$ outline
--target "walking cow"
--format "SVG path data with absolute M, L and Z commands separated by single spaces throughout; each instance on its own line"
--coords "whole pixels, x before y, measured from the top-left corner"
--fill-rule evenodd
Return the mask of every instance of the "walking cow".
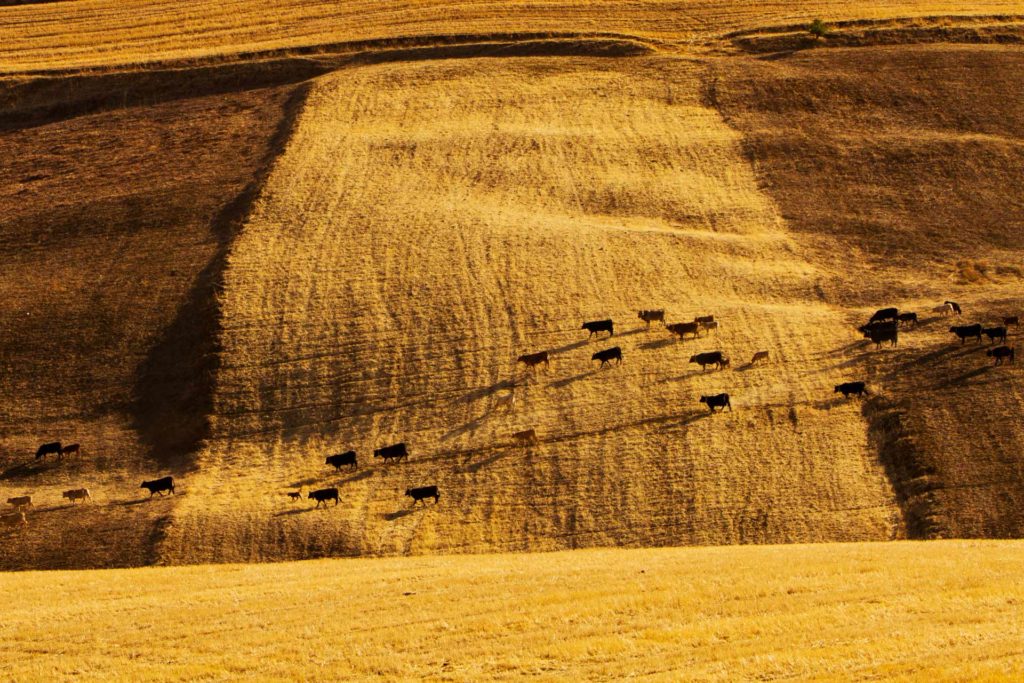
M 175 486 L 172 476 L 167 476 L 154 480 L 141 482 L 140 488 L 144 488 L 148 490 L 150 494 L 151 499 L 155 493 L 159 493 L 163 497 L 166 491 L 173 495 L 175 494 Z
M 949 328 L 949 331 L 954 334 L 960 339 L 962 344 L 965 344 L 967 338 L 975 338 L 979 344 L 982 340 L 982 333 L 983 329 L 981 324 L 972 324 L 974 325 L 953 326 Z
M 999 346 L 986 352 L 986 355 L 995 359 L 994 366 L 1000 366 L 1006 361 L 1013 363 L 1015 360 L 1015 349 L 1007 346 Z
M 621 364 L 622 360 L 622 352 L 620 347 L 617 346 L 597 352 L 592 355 L 592 361 L 600 361 L 600 368 L 602 368 L 608 363 L 613 360 L 615 360 L 617 365 Z
M 586 322 L 582 324 L 581 329 L 587 330 L 589 333 L 588 338 L 593 336 L 594 334 L 602 332 L 608 332 L 609 336 L 614 336 L 613 325 L 613 321 L 610 319 L 603 320 Z
M 340 501 L 338 488 L 332 487 L 309 492 L 307 498 L 317 501 L 316 507 L 319 508 L 322 504 L 326 507 L 326 503 L 331 500 L 333 500 L 336 507 Z
M 729 359 L 720 351 L 709 352 L 696 354 L 690 357 L 689 363 L 694 364 L 700 364 L 703 373 L 708 365 L 716 365 L 719 370 L 729 366 Z
M 641 310 L 638 314 L 638 318 L 645 322 L 648 330 L 652 322 L 658 322 L 665 323 L 665 313 L 664 309 L 658 309 L 654 310 Z
M 716 408 L 720 408 L 723 413 L 727 406 L 730 412 L 732 412 L 730 398 L 728 392 L 715 395 L 702 395 L 699 402 L 707 405 L 711 413 L 716 412 Z
M 413 505 L 420 501 L 424 501 L 428 498 L 434 498 L 436 505 L 439 501 L 440 494 L 437 486 L 426 486 L 424 487 L 410 488 L 405 491 L 405 495 L 413 499 Z
M 331 455 L 326 458 L 325 464 L 333 466 L 339 472 L 340 468 L 345 465 L 349 466 L 350 470 L 357 468 L 357 456 L 355 450 L 351 450 L 343 453 Z
M 850 395 L 862 396 L 868 393 L 864 381 L 857 381 L 855 382 L 846 382 L 835 386 L 834 393 L 842 393 L 845 398 L 849 398 Z
M 380 448 L 374 451 L 374 458 L 382 458 L 385 463 L 391 460 L 401 461 L 404 458 L 408 458 L 408 450 L 407 446 L 404 442 Z

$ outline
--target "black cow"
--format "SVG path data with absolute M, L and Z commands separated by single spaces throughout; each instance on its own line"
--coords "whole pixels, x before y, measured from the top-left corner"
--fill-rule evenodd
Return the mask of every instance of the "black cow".
M 943 303 L 950 306 L 955 314 L 955 315 L 960 316 L 962 312 L 961 306 L 957 302 L 949 301 L 948 300 Z
M 869 323 L 888 320 L 897 321 L 899 313 L 898 309 L 894 307 L 878 309 L 870 318 Z
M 723 413 L 727 406 L 731 413 L 732 410 L 730 399 L 728 392 L 715 395 L 702 395 L 699 402 L 707 405 L 712 414 L 715 412 L 716 408 L 721 408 Z
M 163 496 L 165 491 L 173 495 L 175 494 L 175 486 L 172 476 L 166 476 L 155 480 L 141 482 L 140 488 L 146 488 L 150 493 L 151 498 L 156 492 Z
M 355 450 L 351 450 L 343 453 L 331 455 L 326 458 L 325 464 L 334 466 L 337 472 L 344 465 L 349 465 L 351 470 L 357 468 L 357 456 Z
M 405 495 L 413 499 L 413 505 L 419 502 L 431 497 L 435 499 L 435 505 L 439 502 L 440 495 L 437 486 L 426 486 L 424 487 L 410 488 L 405 491 Z
M 547 368 L 549 365 L 549 354 L 547 351 L 535 352 L 537 353 L 519 355 L 516 362 L 525 364 L 528 368 L 532 368 L 543 363 Z
M 842 393 L 846 399 L 851 395 L 863 396 L 863 395 L 868 393 L 864 381 L 858 381 L 856 382 L 847 382 L 835 386 L 834 393 Z
M 1007 335 L 1008 332 L 1006 326 L 996 326 L 998 327 L 985 328 L 981 331 L 990 339 L 990 343 L 994 343 L 997 339 L 1005 344 Z
M 699 336 L 700 330 L 702 329 L 700 323 L 694 322 L 690 322 L 688 323 L 674 323 L 666 326 L 666 329 L 681 339 L 687 334 L 691 335 L 695 338 Z
M 622 363 L 622 352 L 620 347 L 616 346 L 611 348 L 599 351 L 592 355 L 592 361 L 600 361 L 601 363 L 600 367 L 603 368 L 606 364 L 612 360 L 615 360 L 617 365 Z
M 972 324 L 974 325 L 958 326 L 954 326 L 950 327 L 949 331 L 957 336 L 961 339 L 962 344 L 964 344 L 967 338 L 975 337 L 979 344 L 982 340 L 982 331 L 983 329 L 981 324 Z
M 645 322 L 648 329 L 649 329 L 651 322 L 662 322 L 664 325 L 665 319 L 665 313 L 664 309 L 658 309 L 656 310 L 641 310 L 638 314 L 638 318 Z
M 581 327 L 589 332 L 588 338 L 596 333 L 603 332 L 608 332 L 611 337 L 614 333 L 613 328 L 613 321 L 610 319 L 596 321 L 584 322 Z
M 407 445 L 403 442 L 374 450 L 374 458 L 382 458 L 385 463 L 393 459 L 400 461 L 404 458 L 408 457 L 408 452 Z
M 62 450 L 62 444 L 59 442 L 44 443 L 38 448 L 35 454 L 35 459 L 40 459 L 51 454 L 60 455 Z
M 871 334 L 877 331 L 894 331 L 898 329 L 898 322 L 894 320 L 889 321 L 881 321 L 871 322 L 861 326 L 857 329 L 863 334 L 864 338 L 870 338 Z
M 909 324 L 916 327 L 918 323 L 918 317 L 916 312 L 907 312 L 898 314 L 898 320 L 900 324 Z
M 720 369 L 729 365 L 729 359 L 724 356 L 723 352 L 718 351 L 710 352 L 696 354 L 690 357 L 689 363 L 695 363 L 701 365 L 703 373 L 708 365 L 715 365 Z
M 898 329 L 891 329 L 881 328 L 870 331 L 864 335 L 868 338 L 876 345 L 876 349 L 880 349 L 883 342 L 889 341 L 894 348 L 898 343 Z
M 1008 361 L 1012 363 L 1015 361 L 1015 349 L 1007 346 L 1000 346 L 986 351 L 986 355 L 995 359 L 994 365 L 997 366 L 1002 365 L 1004 361 Z
M 340 501 L 338 488 L 332 487 L 309 492 L 307 499 L 312 499 L 318 501 L 316 506 L 318 509 L 322 503 L 326 506 L 327 501 L 333 500 L 336 507 Z

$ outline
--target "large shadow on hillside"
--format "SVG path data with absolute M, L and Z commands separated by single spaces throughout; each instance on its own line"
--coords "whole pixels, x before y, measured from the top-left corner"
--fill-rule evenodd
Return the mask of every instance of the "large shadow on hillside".
M 283 148 L 292 131 L 299 112 L 309 90 L 308 83 L 295 88 L 282 108 L 281 119 L 267 146 L 267 150 L 253 179 L 235 198 L 222 208 L 211 224 L 211 231 L 217 242 L 216 252 L 196 278 L 187 298 L 170 326 L 166 328 L 136 371 L 130 410 L 133 426 L 153 461 L 163 468 L 180 471 L 193 467 L 192 457 L 201 443 L 210 436 L 209 417 L 212 411 L 216 377 L 220 364 L 219 336 L 221 325 L 221 312 L 217 303 L 217 294 L 222 289 L 227 256 L 233 240 L 261 189 L 274 160 Z

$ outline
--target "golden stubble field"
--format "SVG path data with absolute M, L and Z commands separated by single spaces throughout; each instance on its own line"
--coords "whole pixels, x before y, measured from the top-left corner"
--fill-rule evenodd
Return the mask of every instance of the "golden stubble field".
M 570 548 L 584 546 L 888 539 L 902 534 L 893 494 L 868 445 L 859 403 L 837 399 L 831 386 L 850 377 L 841 356 L 851 340 L 840 315 L 820 300 L 820 275 L 801 255 L 740 153 L 740 139 L 701 99 L 701 67 L 684 60 L 654 57 L 628 60 L 544 59 L 477 60 L 367 67 L 320 80 L 227 262 L 224 298 L 223 362 L 218 377 L 212 446 L 202 453 L 163 550 L 174 561 L 278 558 L 316 553 L 402 553 Z M 647 331 L 636 316 L 639 308 L 666 308 L 671 322 L 713 312 L 721 320 L 718 333 L 679 343 L 658 324 Z M 285 490 L 340 485 L 343 505 L 324 511 L 286 501 Z M 398 441 L 410 443 L 410 461 L 385 467 L 370 457 L 372 449 Z M 722 348 L 733 360 L 733 370 L 701 372 L 689 355 Z M 441 505 L 410 511 L 406 486 L 440 485 Z M 589 339 L 580 322 L 609 316 L 619 324 L 614 339 Z M 323 457 L 351 448 L 361 455 L 359 468 L 335 474 Z M 697 398 L 722 391 L 732 393 L 735 411 L 712 416 Z M 542 350 L 552 352 L 551 368 L 528 372 L 514 362 L 519 354 Z M 615 344 L 623 348 L 623 365 L 599 369 L 589 356 Z M 531 449 L 513 446 L 512 433 L 536 428 L 540 443 Z M 769 350 L 769 364 L 748 366 L 756 350 Z
M 10 574 L 0 575 L 6 605 L 0 627 L 0 667 L 11 680 L 139 681 L 232 680 L 245 677 L 267 680 L 506 680 L 530 676 L 545 680 L 836 680 L 1019 680 L 1024 673 L 1024 595 L 1019 578 L 1024 549 L 1020 542 L 940 542 L 805 546 L 574 551 L 550 554 L 337 560 L 261 565 Z

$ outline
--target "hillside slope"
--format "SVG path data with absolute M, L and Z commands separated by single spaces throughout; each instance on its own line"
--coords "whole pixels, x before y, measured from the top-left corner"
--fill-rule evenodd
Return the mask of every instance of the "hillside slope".
M 870 449 L 859 405 L 833 399 L 832 385 L 847 376 L 834 359 L 846 343 L 840 317 L 819 301 L 818 276 L 783 230 L 773 204 L 757 189 L 736 135 L 701 100 L 702 68 L 682 60 L 654 57 L 623 60 L 557 59 L 476 60 L 364 67 L 319 79 L 295 131 L 230 256 L 225 276 L 223 356 L 216 392 L 213 447 L 204 452 L 163 551 L 170 561 L 244 560 L 339 554 L 551 549 L 587 546 L 887 539 L 902 532 L 892 493 Z M 659 324 L 645 331 L 636 310 L 665 307 L 671 322 L 713 312 L 722 323 L 718 334 L 677 342 Z M 341 485 L 343 505 L 327 511 L 287 503 L 285 489 Z M 441 505 L 413 513 L 402 493 L 407 486 L 439 484 Z M 384 466 L 369 457 L 373 448 L 408 441 L 413 453 L 408 463 Z M 720 348 L 734 359 L 734 370 L 700 372 L 689 356 Z M 324 464 L 324 456 L 351 448 L 363 458 L 357 470 L 336 474 Z M 580 322 L 609 316 L 619 324 L 614 338 L 589 340 Z M 710 417 L 700 394 L 730 391 L 736 411 Z M 524 373 L 516 355 L 543 350 L 552 352 L 551 369 Z M 590 354 L 616 344 L 624 349 L 623 365 L 598 370 Z M 512 445 L 513 432 L 536 428 L 540 444 L 527 450 Z M 772 363 L 750 368 L 746 362 L 761 348 L 770 351 Z
M 140 480 L 189 469 L 188 455 L 206 435 L 218 316 L 212 301 L 222 258 L 244 191 L 266 159 L 293 88 L 277 87 L 135 107 L 21 125 L 0 135 L 0 212 L 3 216 L 0 242 L 0 410 L 0 500 L 31 494 L 36 501 L 30 534 L 3 534 L 0 569 L 35 567 L 127 566 L 153 562 L 153 545 L 172 504 L 169 500 L 137 507 Z M 40 442 L 82 443 L 82 455 L 59 462 L 32 458 Z M 95 502 L 74 510 L 62 505 L 61 491 L 82 486 L 90 488 Z
M 716 64 L 715 98 L 728 120 L 744 134 L 745 147 L 770 195 L 778 203 L 793 237 L 828 276 L 828 300 L 868 315 L 871 309 L 887 305 L 918 311 L 927 324 L 902 336 L 899 352 L 850 354 L 886 396 L 868 409 L 892 434 L 878 436 L 907 481 L 904 494 L 913 499 L 916 533 L 922 536 L 1020 537 L 1024 532 L 1024 374 L 1014 365 L 995 368 L 978 345 L 960 346 L 948 330 L 952 323 L 993 325 L 1024 312 L 1024 199 L 1019 191 L 1024 173 L 1024 90 L 1020 86 L 1024 52 L 1018 47 L 936 45 L 810 51 L 775 60 L 722 60 Z M 964 313 L 960 321 L 940 318 L 929 311 L 947 298 L 961 302 Z M 1019 328 L 1010 327 L 1010 343 L 1022 351 Z

